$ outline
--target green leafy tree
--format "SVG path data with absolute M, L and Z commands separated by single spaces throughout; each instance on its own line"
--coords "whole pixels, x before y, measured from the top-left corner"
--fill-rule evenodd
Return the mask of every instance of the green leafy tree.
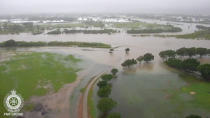
M 125 51 L 127 54 L 130 50 L 130 48 L 126 48 Z
M 200 62 L 195 59 L 187 59 L 183 61 L 182 64 L 182 68 L 185 70 L 192 71 L 196 71 L 198 66 L 200 65 Z
M 9 40 L 2 43 L 3 48 L 4 47 L 12 47 L 17 46 L 17 43 L 13 40 Z
M 113 53 L 114 49 L 112 47 L 109 51 L 109 53 Z
M 106 81 L 110 81 L 113 77 L 113 75 L 111 74 L 105 74 L 101 76 L 102 80 Z
M 192 114 L 193 115 L 190 115 L 184 118 L 203 118 L 201 116 Z
M 108 97 L 110 95 L 111 91 L 111 85 L 107 85 L 105 86 L 100 88 L 97 93 L 99 97 Z
M 144 59 L 144 57 L 143 56 L 139 56 L 137 59 L 137 60 L 140 64 Z
M 181 48 L 177 50 L 176 51 L 177 55 L 182 56 L 186 56 L 187 54 L 187 48 L 183 47 L 184 48 Z
M 164 59 L 171 58 L 175 58 L 176 54 L 177 53 L 173 50 L 168 50 L 164 51 L 161 51 L 159 54 L 160 57 Z
M 97 105 L 97 108 L 102 112 L 106 113 L 112 110 L 117 104 L 117 103 L 110 98 L 104 98 L 100 99 Z
M 186 52 L 189 57 L 195 56 L 197 51 L 195 47 L 191 47 L 193 48 L 188 48 L 187 47 Z
M 210 81 L 210 64 L 205 64 L 198 66 L 198 70 L 201 74 L 201 75 L 205 80 Z
M 174 58 L 170 58 L 166 61 L 165 62 L 168 66 L 180 69 L 182 68 L 182 61 L 179 59 Z
M 107 118 L 121 118 L 121 117 L 120 113 L 112 112 L 114 113 L 110 113 Z
M 97 84 L 98 87 L 101 88 L 108 85 L 107 81 L 101 80 L 103 81 L 99 81 Z
M 111 70 L 112 75 L 115 76 L 116 76 L 117 72 L 118 74 L 118 69 L 114 68 Z
M 201 55 L 199 56 L 201 57 L 207 54 L 208 53 L 206 48 L 197 48 L 197 54 Z
M 154 56 L 150 53 L 146 53 L 144 56 L 144 61 L 148 62 L 154 60 Z
M 125 61 L 121 64 L 123 67 L 131 67 L 129 66 L 133 65 L 137 64 L 137 61 L 134 59 L 129 59 Z

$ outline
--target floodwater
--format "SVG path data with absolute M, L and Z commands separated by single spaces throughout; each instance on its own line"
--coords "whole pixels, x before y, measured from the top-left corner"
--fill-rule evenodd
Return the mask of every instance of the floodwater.
M 158 55 L 160 51 L 168 49 L 177 49 L 183 47 L 203 47 L 210 48 L 210 40 L 189 40 L 172 38 L 150 37 L 133 37 L 125 33 L 119 33 L 117 34 L 110 35 L 102 34 L 99 35 L 93 34 L 51 35 L 32 35 L 28 34 L 12 35 L 0 35 L 0 42 L 7 40 L 12 39 L 19 41 L 73 41 L 96 42 L 100 42 L 110 44 L 114 47 L 117 47 L 112 54 L 109 53 L 109 49 L 82 48 L 74 47 L 54 47 L 32 48 L 18 48 L 17 51 L 35 51 L 52 52 L 64 54 L 72 54 L 84 59 L 90 60 L 82 64 L 85 66 L 91 67 L 88 74 L 81 82 L 80 87 L 76 88 L 70 101 L 73 105 L 69 111 L 73 114 L 72 117 L 75 117 L 75 107 L 77 106 L 78 94 L 81 88 L 85 86 L 88 82 L 88 80 L 96 74 L 102 71 L 106 71 L 114 67 L 119 69 L 120 71 L 117 79 L 113 80 L 113 90 L 111 96 L 114 100 L 118 102 L 118 106 L 113 110 L 122 113 L 122 118 L 172 118 L 183 117 L 187 114 L 194 113 L 200 114 L 206 116 L 210 116 L 209 110 L 191 107 L 190 105 L 186 104 L 182 110 L 180 107 L 184 102 L 190 101 L 191 97 L 187 95 L 183 95 L 182 101 L 176 103 L 170 102 L 170 91 L 177 89 L 187 84 L 178 74 L 170 71 L 164 66 L 161 64 L 161 60 Z M 136 58 L 148 52 L 153 53 L 155 57 L 154 63 L 138 65 L 135 69 L 128 72 L 123 70 L 120 65 L 125 59 L 132 58 Z M 129 54 L 125 54 L 125 48 L 131 48 Z M 6 49 L 0 49 L 1 51 Z

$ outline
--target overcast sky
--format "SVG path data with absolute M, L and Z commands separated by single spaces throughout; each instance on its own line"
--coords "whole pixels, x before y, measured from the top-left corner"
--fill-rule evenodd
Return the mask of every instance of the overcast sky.
M 0 0 L 0 14 L 15 14 L 36 13 L 164 13 L 189 14 L 210 14 L 210 0 Z

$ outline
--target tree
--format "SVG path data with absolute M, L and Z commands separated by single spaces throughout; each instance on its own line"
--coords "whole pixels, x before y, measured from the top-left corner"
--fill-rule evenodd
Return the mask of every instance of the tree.
M 187 54 L 187 48 L 183 47 L 184 48 L 181 48 L 177 50 L 176 51 L 177 55 L 182 56 L 186 56 Z
M 197 51 L 196 52 L 196 48 L 194 47 L 190 48 L 186 48 L 186 52 L 189 57 L 195 56 Z
M 106 113 L 112 110 L 117 104 L 117 103 L 110 98 L 103 98 L 101 99 L 100 99 L 97 105 L 97 107 L 101 112 L 105 112 Z
M 144 61 L 148 62 L 154 60 L 154 56 L 150 53 L 146 53 L 144 56 Z
M 101 88 L 108 85 L 107 81 L 101 80 L 103 81 L 99 81 L 97 84 L 98 87 Z
M 110 113 L 107 118 L 121 118 L 121 117 L 120 113 L 114 112 L 112 113 Z
M 182 64 L 182 68 L 185 70 L 192 71 L 196 71 L 198 66 L 200 65 L 200 62 L 195 59 L 187 59 L 183 61 Z
M 113 53 L 114 49 L 112 47 L 109 51 L 109 53 Z
M 116 76 L 116 75 L 118 71 L 118 69 L 114 68 L 111 70 L 112 75 L 115 76 Z
M 110 74 L 105 74 L 101 76 L 102 80 L 107 81 L 109 81 L 114 77 Z
M 164 62 L 169 66 L 180 69 L 182 68 L 182 61 L 179 59 L 174 58 L 170 58 L 166 61 Z
M 128 48 L 126 48 L 125 51 L 127 53 L 131 50 Z
M 111 91 L 111 85 L 107 85 L 105 86 L 100 88 L 97 93 L 99 97 L 108 97 L 110 95 Z
M 3 43 L 2 45 L 5 47 L 12 47 L 17 46 L 17 43 L 13 40 L 12 39 L 4 42 Z
M 137 64 L 137 61 L 134 59 L 129 59 L 125 61 L 121 64 L 123 67 L 130 67 L 132 65 Z
M 144 57 L 143 56 L 139 56 L 137 59 L 137 60 L 140 64 L 144 59 Z
M 199 56 L 201 57 L 207 54 L 207 49 L 205 48 L 197 48 L 197 52 L 196 50 L 197 54 L 201 55 Z
M 161 51 L 159 54 L 160 57 L 164 59 L 167 58 L 175 58 L 176 54 L 177 53 L 173 50 L 168 50 L 164 51 Z
M 201 74 L 201 75 L 205 80 L 210 81 L 210 64 L 205 64 L 198 66 L 198 70 Z
M 190 115 L 184 118 L 202 118 L 202 117 L 197 115 L 191 114 L 193 115 Z

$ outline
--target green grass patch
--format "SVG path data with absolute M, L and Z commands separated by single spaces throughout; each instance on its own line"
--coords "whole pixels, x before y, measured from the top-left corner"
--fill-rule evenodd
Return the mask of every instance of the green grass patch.
M 90 91 L 89 89 L 88 98 L 88 110 L 90 113 L 91 118 L 96 118 L 97 117 L 97 113 L 95 105 L 93 98 L 93 87 L 91 87 Z
M 187 84 L 182 87 L 178 89 L 173 90 L 170 92 L 172 96 L 171 97 L 172 102 L 179 106 L 177 108 L 180 113 L 182 109 L 189 108 L 189 107 L 194 108 L 194 107 L 208 110 L 209 112 L 210 110 L 210 83 L 202 80 L 191 75 L 184 73 L 180 72 L 179 76 L 185 81 L 186 81 Z
M 69 47 L 73 46 L 84 47 L 99 48 L 111 48 L 111 45 L 103 43 L 89 42 L 61 42 L 57 41 L 45 42 L 27 42 L 23 41 L 7 40 L 9 41 L 5 41 L 1 43 L 0 42 L 0 47 L 37 47 L 52 46 L 58 46 Z
M 204 30 L 196 31 L 193 33 L 188 34 L 176 35 L 153 35 L 153 36 L 165 38 L 170 37 L 174 37 L 184 39 L 197 39 L 206 40 L 210 40 L 210 30 L 208 29 L 209 30 Z
M 33 52 L 35 53 L 29 53 L 19 54 L 11 58 L 10 60 L 6 61 L 0 63 L 0 101 L 3 101 L 4 97 L 8 93 L 13 89 L 14 89 L 19 93 L 21 94 L 24 99 L 24 100 L 28 100 L 31 96 L 38 96 L 45 95 L 48 91 L 52 91 L 57 92 L 63 85 L 67 83 L 71 83 L 75 81 L 77 76 L 76 72 L 80 69 L 77 66 L 77 64 L 80 60 L 76 58 L 71 55 L 67 56 L 57 54 L 47 53 L 39 53 Z M 3 102 L 0 102 L 0 111 L 6 111 L 3 107 Z

